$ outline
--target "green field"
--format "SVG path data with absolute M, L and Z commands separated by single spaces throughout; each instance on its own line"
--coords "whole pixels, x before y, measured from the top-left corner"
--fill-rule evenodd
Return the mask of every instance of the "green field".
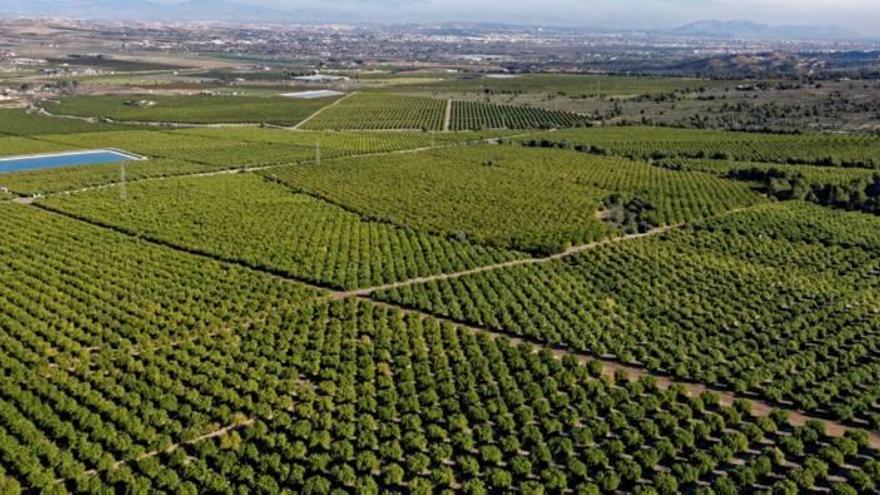
M 681 387 L 663 391 L 651 380 L 632 382 L 599 378 L 597 368 L 447 324 L 365 302 L 315 300 L 316 293 L 270 276 L 154 246 L 72 220 L 20 206 L 1 206 L 4 238 L 2 275 L 0 345 L 5 384 L 0 393 L 0 433 L 4 491 L 59 489 L 82 492 L 105 486 L 154 491 L 326 490 L 331 487 L 389 490 L 466 488 L 470 490 L 543 489 L 689 491 L 703 485 L 734 492 L 772 485 L 778 490 L 870 488 L 877 482 L 878 456 L 861 434 L 829 439 L 820 424 L 792 428 L 783 412 L 760 418 L 752 417 L 747 402 L 722 407 L 711 393 L 688 399 Z M 77 282 L 84 273 L 90 276 L 89 290 Z M 50 294 L 53 305 L 35 294 Z
M 47 110 L 57 114 L 99 118 L 108 118 L 119 121 L 136 121 L 202 124 L 239 123 L 267 123 L 279 125 L 295 125 L 324 106 L 332 102 L 333 98 L 323 98 L 311 100 L 300 100 L 278 96 L 271 97 L 217 96 L 209 95 L 179 96 L 135 95 L 117 96 L 82 96 L 66 98 L 46 105 Z
M 63 151 L 71 150 L 76 148 L 71 146 L 67 146 L 61 143 L 55 143 L 39 141 L 25 137 L 9 136 L 11 137 L 0 137 L 0 157 L 5 157 Z
M 744 392 L 749 391 L 811 411 L 828 411 L 839 417 L 858 418 L 879 429 L 880 419 L 873 404 L 880 396 L 880 387 L 863 379 L 880 371 L 872 350 L 880 343 L 876 308 L 877 220 L 856 214 L 842 214 L 801 203 L 770 205 L 752 211 L 732 214 L 654 239 L 620 243 L 544 265 L 514 268 L 391 290 L 380 297 L 437 314 L 533 339 L 645 364 L 648 368 Z M 851 231 L 839 241 L 828 240 L 830 232 L 841 231 L 841 214 Z
M 30 114 L 18 109 L 5 109 L 0 111 L 0 120 L 3 124 L 0 128 L 0 135 L 7 136 L 26 136 L 56 134 L 98 132 L 104 132 L 124 128 L 118 125 L 90 123 L 74 119 L 62 119 Z
M 240 128 L 206 128 L 165 131 L 136 129 L 126 131 L 88 132 L 28 137 L 0 137 L 0 156 L 104 148 L 116 148 L 146 156 L 150 160 L 124 163 L 125 175 L 130 180 L 212 172 L 227 170 L 334 159 L 347 156 L 394 152 L 460 144 L 503 137 L 512 131 L 486 131 L 427 134 L 423 133 L 395 133 L 391 136 L 362 132 L 294 132 L 283 130 L 244 127 Z M 120 163 L 0 174 L 0 186 L 24 195 L 53 193 L 114 183 L 120 179 Z
M 492 128 L 503 128 L 516 129 L 578 127 L 588 125 L 590 119 L 573 113 L 543 110 L 535 108 L 518 107 L 470 102 L 453 101 L 452 110 L 451 130 L 458 130 Z
M 47 199 L 42 204 L 134 233 L 270 271 L 283 273 L 318 284 L 340 288 L 352 288 L 375 285 L 437 273 L 460 270 L 514 258 L 516 254 L 422 234 L 383 223 L 367 221 L 342 209 L 305 195 L 295 194 L 284 187 L 253 175 L 236 175 L 199 178 L 172 179 L 129 185 L 124 199 L 113 189 Z
M 172 71 L 186 68 L 184 66 L 137 60 L 110 58 L 84 57 L 68 57 L 66 58 L 58 58 L 48 59 L 49 63 L 76 66 L 92 67 L 104 70 L 123 72 L 164 71 Z
M 2 271 L 3 331 L 4 347 L 11 345 L 23 351 L 19 358 L 36 364 L 45 359 L 75 358 L 95 347 L 129 348 L 135 345 L 161 342 L 231 326 L 247 325 L 247 319 L 259 320 L 265 312 L 277 311 L 317 294 L 314 290 L 277 281 L 250 271 L 157 247 L 36 209 L 7 204 L 0 205 L 3 242 L 0 248 L 4 262 Z
M 513 489 L 645 490 L 654 487 L 663 494 L 707 484 L 719 490 L 747 490 L 764 483 L 783 489 L 873 486 L 878 461 L 861 436 L 829 439 L 818 424 L 792 429 L 784 414 L 758 420 L 750 417 L 747 404 L 724 408 L 709 394 L 690 400 L 678 389 L 660 391 L 650 380 L 626 384 L 595 378 L 594 371 L 571 360 L 560 362 L 549 354 L 476 336 L 470 331 L 412 317 L 366 303 L 305 303 L 260 328 L 240 336 L 194 341 L 146 353 L 109 355 L 82 370 L 51 369 L 34 376 L 16 352 L 3 348 L 4 370 L 17 383 L 4 389 L 3 419 L 16 427 L 2 437 L 15 459 L 6 465 L 6 475 L 29 488 L 48 487 L 57 479 L 74 492 L 102 486 L 128 486 L 148 490 L 272 491 L 321 492 L 331 488 L 380 490 Z M 50 428 L 71 413 L 76 428 L 98 432 L 89 436 Z M 76 442 L 77 447 L 54 466 L 43 458 L 60 455 L 60 445 Z M 145 401 L 114 402 L 141 395 Z M 148 421 L 131 421 L 139 415 L 151 415 Z M 99 406 L 106 417 L 90 412 Z M 173 444 L 171 438 L 190 440 Z M 21 447 L 20 438 L 33 448 Z
M 470 80 L 429 69 L 391 94 L 365 89 L 322 111 L 298 130 L 255 125 L 184 127 L 106 124 L 0 110 L 0 156 L 114 148 L 145 156 L 147 160 L 0 174 L 0 493 L 429 494 L 831 494 L 877 493 L 880 482 L 880 231 L 880 182 L 875 179 L 880 139 L 867 135 L 785 135 L 640 127 L 591 127 L 585 115 L 484 103 L 484 95 L 560 93 L 613 106 L 617 101 L 590 98 L 592 85 L 604 95 L 665 95 L 732 83 L 681 79 L 552 75 Z M 266 97 L 159 96 L 65 97 L 51 111 L 114 119 L 296 124 L 327 104 Z M 131 107 L 125 100 L 155 99 L 153 106 Z M 377 83 L 396 76 L 387 71 L 368 77 Z
M 424 130 L 442 130 L 446 105 L 445 101 L 436 99 L 376 93 L 359 93 L 348 98 L 339 104 L 329 108 L 303 126 L 312 130 L 391 129 Z
M 575 97 L 612 96 L 633 96 L 668 93 L 676 91 L 693 91 L 698 89 L 721 86 L 725 82 L 694 79 L 592 75 L 535 74 L 537 75 L 513 75 L 502 78 L 495 78 L 483 76 L 452 78 L 439 82 L 402 88 L 407 91 L 444 93 L 511 94 L 534 93 Z
M 722 180 L 708 174 L 671 172 L 642 163 L 616 158 L 607 158 L 554 150 L 528 150 L 504 146 L 455 147 L 412 155 L 402 155 L 275 168 L 263 173 L 291 186 L 354 209 L 364 215 L 378 216 L 391 222 L 455 237 L 464 237 L 491 244 L 538 252 L 557 251 L 567 245 L 594 241 L 613 234 L 614 229 L 602 224 L 597 217 L 601 201 L 614 193 L 640 196 L 656 205 L 650 219 L 657 226 L 693 220 L 729 209 L 754 203 L 762 199 L 745 185 Z
M 603 128 L 562 130 L 551 134 L 529 136 L 526 141 L 534 140 L 575 145 L 587 145 L 617 154 L 645 157 L 664 158 L 701 158 L 747 161 L 875 168 L 880 162 L 880 138 L 869 136 L 852 136 L 819 134 L 797 135 L 772 135 L 752 133 L 645 127 L 605 127 Z
M 721 176 L 731 176 L 744 171 L 759 170 L 767 172 L 774 171 L 784 174 L 801 175 L 810 183 L 817 184 L 824 184 L 847 185 L 853 182 L 868 179 L 877 172 L 871 169 L 859 168 L 817 166 L 808 166 L 778 163 L 728 161 L 724 160 L 694 159 L 673 159 L 657 161 L 658 165 L 676 170 L 712 173 Z

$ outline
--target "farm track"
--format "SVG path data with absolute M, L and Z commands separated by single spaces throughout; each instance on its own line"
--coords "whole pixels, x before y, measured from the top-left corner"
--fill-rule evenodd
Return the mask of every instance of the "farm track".
M 607 245 L 627 241 L 659 235 L 672 230 L 682 228 L 686 225 L 682 223 L 659 227 L 644 233 L 626 235 L 606 239 L 572 247 L 553 255 L 537 258 L 533 257 L 502 262 L 457 272 L 438 274 L 401 281 L 378 286 L 342 292 L 333 293 L 333 299 L 344 299 L 350 297 L 362 297 L 369 296 L 377 292 L 437 281 L 460 278 L 465 276 L 512 267 L 547 263 Z
M 167 448 L 145 452 L 132 459 L 116 461 L 109 467 L 108 471 L 114 471 L 122 467 L 127 464 L 158 456 L 158 455 L 171 453 L 182 447 L 195 444 L 225 435 L 230 432 L 255 424 L 255 420 L 250 418 L 244 418 L 226 426 L 218 428 L 195 438 L 169 445 Z M 83 471 L 83 475 L 90 476 L 97 475 L 99 471 L 95 469 Z M 70 480 L 63 478 L 59 478 L 55 480 L 56 484 L 64 483 Z
M 443 131 L 447 132 L 450 131 L 451 127 L 453 112 L 453 99 L 448 99 L 446 103 L 445 116 L 444 118 Z
M 167 179 L 209 177 L 242 173 L 258 172 L 278 168 L 315 162 L 311 159 L 294 162 L 278 164 L 250 166 L 244 165 L 204 172 L 173 174 L 151 177 L 133 178 L 126 180 L 125 184 L 144 182 L 162 181 Z M 339 156 L 323 158 L 321 162 L 328 162 L 338 160 L 365 158 L 381 156 L 417 153 L 439 149 L 475 144 L 497 144 L 500 139 L 513 139 L 530 135 L 531 131 L 499 138 L 488 138 L 422 147 Z M 0 200 L 0 202 L 14 202 L 22 204 L 31 204 L 37 199 L 49 197 L 61 196 L 101 190 L 120 186 L 121 182 L 109 182 L 104 184 L 54 192 L 36 196 L 22 197 Z
M 329 108 L 333 107 L 355 95 L 358 94 L 358 91 L 353 91 L 329 104 L 322 107 L 315 112 L 304 119 L 289 129 L 296 130 L 301 129 L 304 125 L 318 116 L 325 110 Z
M 686 380 L 652 370 L 645 367 L 570 349 L 562 346 L 544 343 L 521 337 L 515 333 L 488 329 L 424 311 L 366 297 L 357 296 L 359 300 L 365 301 L 420 318 L 431 319 L 449 323 L 492 339 L 506 338 L 512 345 L 526 344 L 532 346 L 534 352 L 550 351 L 557 360 L 569 357 L 582 364 L 597 362 L 602 366 L 602 376 L 614 379 L 621 375 L 632 382 L 644 378 L 652 378 L 659 388 L 666 389 L 676 386 L 681 387 L 688 396 L 695 397 L 705 392 L 714 393 L 724 405 L 731 405 L 737 400 L 748 402 L 753 417 L 765 417 L 770 415 L 773 410 L 781 410 L 787 412 L 789 423 L 793 426 L 802 426 L 813 420 L 823 425 L 827 434 L 832 437 L 842 437 L 849 431 L 865 431 L 868 436 L 868 444 L 872 449 L 880 450 L 880 434 L 863 428 L 852 426 L 830 419 L 810 414 L 806 412 L 770 403 L 754 396 L 737 394 L 723 388 L 712 387 L 695 381 Z
M 110 231 L 156 246 L 177 251 L 212 261 L 236 266 L 269 275 L 280 280 L 312 288 L 327 293 L 332 293 L 339 288 L 334 287 L 303 278 L 296 277 L 282 270 L 277 270 L 236 259 L 208 252 L 195 248 L 186 247 L 172 242 L 144 235 L 113 225 L 80 216 L 37 203 L 31 202 L 27 206 L 58 216 Z
M 352 92 L 322 107 L 315 112 L 296 124 L 288 126 L 270 123 L 252 122 L 204 123 L 191 123 L 167 121 L 120 120 L 107 117 L 87 117 L 76 115 L 54 113 L 41 106 L 35 106 L 37 113 L 46 117 L 76 120 L 93 124 L 104 123 L 111 124 L 150 127 L 187 129 L 188 128 L 251 128 L 266 127 L 284 130 L 298 130 L 304 124 L 318 115 L 325 109 L 334 106 L 358 92 Z
M 265 171 L 271 169 L 313 162 L 313 160 L 306 160 L 301 162 L 256 166 L 240 166 L 212 171 L 181 174 L 173 174 L 161 176 L 138 178 L 127 180 L 124 184 L 161 181 L 172 179 L 208 177 Z M 25 204 L 31 204 L 37 199 L 75 194 L 106 189 L 120 186 L 121 182 L 112 182 L 108 183 L 71 190 L 60 191 L 34 197 L 24 197 L 14 198 L 9 201 Z M 421 147 L 411 149 L 382 152 L 327 158 L 322 161 L 330 161 L 348 158 L 358 158 L 394 154 L 415 153 L 435 149 L 431 147 Z
M 38 113 L 43 116 L 48 117 L 82 121 L 92 124 L 104 123 L 109 124 L 135 126 L 185 129 L 190 128 L 229 128 L 246 127 L 251 128 L 265 126 L 261 123 L 221 123 L 209 124 L 189 123 L 162 121 L 118 120 L 106 117 L 97 118 L 95 117 L 86 117 L 74 115 L 52 113 L 42 107 L 38 107 Z M 267 125 L 274 128 L 291 129 L 287 127 L 271 124 Z
M 33 208 L 109 230 L 152 244 L 209 259 L 250 269 L 290 282 L 308 286 L 324 292 L 330 301 L 353 298 L 412 315 L 450 323 L 478 334 L 482 334 L 494 339 L 505 338 L 514 344 L 528 344 L 534 347 L 536 353 L 546 349 L 559 359 L 570 357 L 583 364 L 594 362 L 601 364 L 603 376 L 613 377 L 621 375 L 632 381 L 647 377 L 652 377 L 660 388 L 679 386 L 689 395 L 695 396 L 705 392 L 715 393 L 723 404 L 731 404 L 736 400 L 744 400 L 751 406 L 751 413 L 757 417 L 767 416 L 775 409 L 787 411 L 791 426 L 801 426 L 813 420 L 824 425 L 826 433 L 833 437 L 840 437 L 852 430 L 861 430 L 867 433 L 869 446 L 880 451 L 880 434 L 866 429 L 795 409 L 783 404 L 775 404 L 761 399 L 752 394 L 737 394 L 724 388 L 708 386 L 698 382 L 679 378 L 607 356 L 599 356 L 561 346 L 525 338 L 512 332 L 489 329 L 410 307 L 374 299 L 370 296 L 382 288 L 371 288 L 365 296 L 358 293 L 368 289 L 349 291 L 340 291 L 262 267 L 251 265 L 239 260 L 226 258 L 139 235 L 111 225 L 107 225 L 37 204 L 30 204 Z M 657 228 L 647 233 L 625 236 L 578 246 L 550 257 L 521 260 L 490 265 L 467 271 L 469 273 L 480 273 L 515 265 L 543 263 L 559 259 L 612 243 L 635 240 L 685 227 L 686 223 Z M 463 272 L 426 277 L 435 280 L 464 276 Z M 725 215 L 754 208 L 754 206 L 734 209 L 720 214 Z M 420 283 L 415 279 L 397 283 L 402 286 Z
M 106 117 L 87 117 L 76 115 L 53 113 L 40 106 L 34 106 L 37 113 L 45 117 L 76 120 L 92 124 L 104 123 L 123 126 L 180 129 L 219 128 L 269 128 L 281 130 L 312 132 L 324 132 L 328 131 L 360 133 L 419 133 L 419 129 L 411 128 L 362 129 L 328 129 L 324 130 L 312 129 L 302 129 L 303 126 L 326 110 L 359 93 L 358 91 L 354 91 L 322 107 L 295 125 L 283 125 L 264 122 L 230 122 L 206 124 L 202 123 L 191 123 L 168 121 L 119 120 Z M 452 132 L 453 106 L 453 100 L 449 99 L 446 105 L 444 120 L 441 130 L 443 132 Z M 552 132 L 559 129 L 540 129 L 534 128 L 527 132 Z M 516 128 L 498 127 L 491 130 L 516 130 Z M 597 126 L 602 122 L 596 122 Z M 518 136 L 509 136 L 513 138 Z

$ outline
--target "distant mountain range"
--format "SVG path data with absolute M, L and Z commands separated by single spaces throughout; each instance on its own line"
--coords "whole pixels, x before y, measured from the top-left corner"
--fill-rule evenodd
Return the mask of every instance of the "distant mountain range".
M 749 39 L 792 39 L 796 40 L 805 39 L 850 39 L 862 37 L 857 33 L 834 25 L 814 26 L 810 25 L 796 26 L 792 25 L 774 26 L 747 21 L 721 21 L 712 20 L 691 23 L 665 32 L 676 35 L 698 37 Z
M 78 18 L 106 20 L 183 21 L 209 21 L 242 23 L 251 22 L 277 22 L 281 23 L 313 21 L 316 15 L 322 15 L 321 9 L 309 9 L 308 13 L 303 9 L 275 9 L 242 4 L 226 0 L 188 0 L 171 5 L 144 0 L 7 0 L 0 3 L 0 14 L 73 17 Z
M 322 2 L 314 0 L 288 0 L 283 8 L 271 8 L 239 3 L 234 0 L 182 0 L 175 4 L 161 3 L 149 0 L 0 0 L 0 15 L 53 16 L 103 20 L 186 21 L 212 21 L 236 23 L 261 22 L 292 23 L 323 22 L 357 22 L 361 16 L 357 12 L 363 10 L 362 0 L 337 0 L 326 3 L 330 6 L 321 6 Z M 712 20 L 692 23 L 673 29 L 654 31 L 659 34 L 712 38 L 757 39 L 814 39 L 819 40 L 860 38 L 860 34 L 835 26 L 774 26 L 747 21 L 721 21 Z

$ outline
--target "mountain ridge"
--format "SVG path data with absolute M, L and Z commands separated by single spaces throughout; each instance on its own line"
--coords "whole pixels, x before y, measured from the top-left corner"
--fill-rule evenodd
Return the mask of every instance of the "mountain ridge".
M 72 17 L 105 20 L 188 21 L 249 22 L 293 22 L 313 19 L 306 19 L 306 14 L 298 9 L 277 9 L 243 4 L 227 0 L 188 0 L 173 4 L 163 4 L 146 0 L 129 0 L 125 2 L 119 2 L 115 0 L 12 0 L 10 5 L 2 7 L 5 13 L 17 15 L 66 16 Z
M 863 37 L 859 33 L 834 25 L 772 25 L 743 20 L 722 21 L 716 20 L 694 22 L 665 31 L 670 34 L 699 37 L 737 38 L 776 39 L 835 39 L 856 38 Z
M 238 23 L 360 22 L 362 16 L 353 11 L 346 11 L 353 0 L 340 0 L 334 3 L 333 8 L 318 7 L 304 0 L 289 1 L 284 7 L 265 7 L 241 3 L 234 0 L 181 0 L 177 3 L 169 4 L 148 0 L 3 0 L 0 15 L 12 15 L 58 17 L 116 21 L 135 20 L 142 21 L 185 22 L 208 21 Z M 861 34 L 835 25 L 814 26 L 810 25 L 772 25 L 744 20 L 725 21 L 708 20 L 690 23 L 669 29 L 622 29 L 618 31 L 639 31 L 666 35 L 702 38 L 824 40 L 864 38 Z M 570 26 L 566 29 L 606 31 L 612 28 L 596 29 Z

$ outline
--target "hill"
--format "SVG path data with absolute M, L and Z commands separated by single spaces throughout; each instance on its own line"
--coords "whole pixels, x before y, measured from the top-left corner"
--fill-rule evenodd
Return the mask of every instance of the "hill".
M 848 39 L 862 37 L 858 33 L 833 25 L 816 26 L 812 25 L 787 25 L 775 26 L 748 21 L 725 21 L 711 20 L 692 23 L 670 30 L 670 34 L 699 37 L 772 39 Z
M 23 15 L 68 16 L 80 18 L 111 20 L 190 21 L 246 22 L 268 21 L 291 22 L 304 19 L 304 13 L 291 9 L 275 9 L 243 4 L 231 1 L 219 0 L 189 0 L 171 5 L 145 0 L 130 0 L 123 2 L 112 0 L 74 0 L 70 1 L 50 0 L 23 1 L 14 0 L 4 6 L 4 12 Z

